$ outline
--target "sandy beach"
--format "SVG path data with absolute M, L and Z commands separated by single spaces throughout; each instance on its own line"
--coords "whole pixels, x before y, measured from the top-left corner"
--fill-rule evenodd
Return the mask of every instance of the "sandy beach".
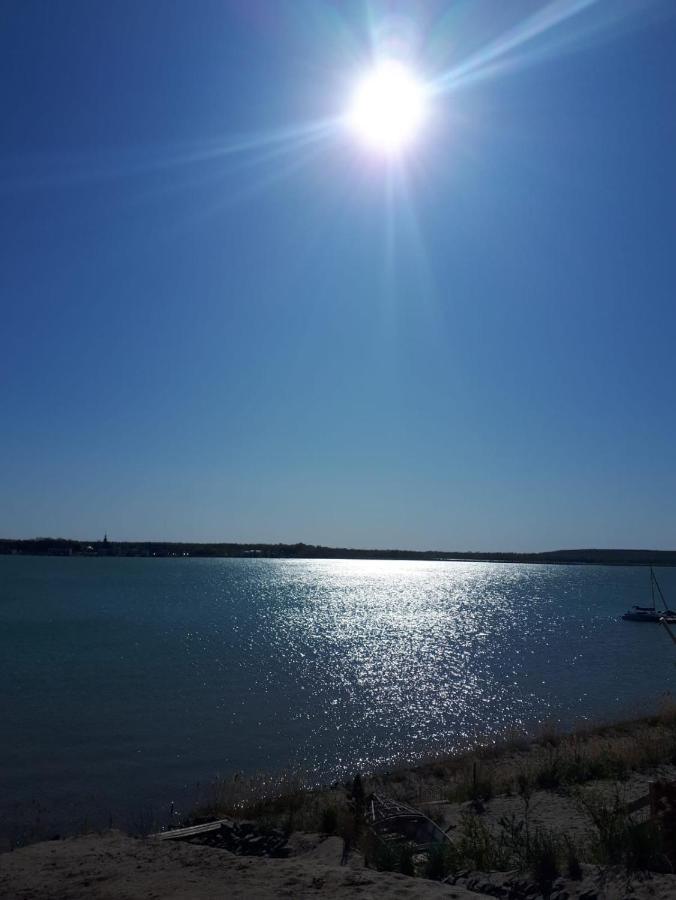
M 403 898 L 416 897 L 469 899 L 482 896 L 461 887 L 445 886 L 392 873 L 382 873 L 356 866 L 340 866 L 342 840 L 330 837 L 307 852 L 288 860 L 240 858 L 228 852 L 181 843 L 163 844 L 130 838 L 118 833 L 36 844 L 0 858 L 0 896 L 17 900 L 165 900 L 220 900 L 224 898 L 261 898 L 265 900 L 281 897 L 380 897 L 385 895 Z

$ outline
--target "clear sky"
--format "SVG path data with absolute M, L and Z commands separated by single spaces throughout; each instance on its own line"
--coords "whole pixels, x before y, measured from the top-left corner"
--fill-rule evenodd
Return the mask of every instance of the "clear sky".
M 0 8 L 0 535 L 132 539 L 299 541 L 349 546 L 497 550 L 593 546 L 676 547 L 676 8 L 671 0 L 381 2 L 310 0 L 121 0 L 106 2 L 5 0 Z M 403 156 L 388 158 L 359 143 L 341 120 L 357 77 L 385 47 L 405 55 L 429 89 L 426 122 Z

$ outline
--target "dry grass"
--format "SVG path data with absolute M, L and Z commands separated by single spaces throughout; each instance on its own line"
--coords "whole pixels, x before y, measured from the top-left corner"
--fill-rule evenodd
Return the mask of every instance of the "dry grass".
M 676 703 L 665 697 L 657 714 L 638 720 L 593 726 L 587 724 L 566 735 L 548 723 L 531 739 L 520 732 L 508 734 L 503 739 L 478 747 L 472 752 L 436 759 L 418 766 L 364 777 L 364 792 L 380 791 L 415 805 L 433 801 L 485 801 L 494 796 L 517 794 L 524 779 L 536 789 L 560 790 L 591 781 L 604 780 L 622 781 L 632 773 L 676 762 Z M 293 813 L 297 827 L 307 819 L 318 824 L 327 805 L 339 811 L 346 803 L 345 788 L 307 789 L 297 775 L 285 773 L 278 776 L 237 774 L 214 782 L 191 817 L 230 816 L 255 818 Z
M 238 773 L 228 778 L 220 778 L 213 783 L 191 814 L 189 821 L 193 823 L 209 819 L 228 817 L 258 821 L 271 826 L 281 827 L 289 833 L 295 830 L 328 834 L 342 833 L 348 808 L 348 797 L 344 788 L 309 790 L 298 776 L 288 773 L 283 773 L 273 778 L 265 775 L 246 776 Z
M 566 789 L 577 784 L 604 779 L 622 781 L 632 773 L 676 762 L 676 705 L 670 697 L 666 697 L 655 715 L 643 719 L 610 724 L 584 725 L 567 734 L 547 723 L 530 739 L 520 732 L 509 734 L 500 740 L 478 747 L 472 752 L 433 760 L 420 766 L 369 779 L 368 786 L 379 788 L 405 801 L 421 803 L 446 799 L 455 802 L 516 793 L 519 780 L 526 778 L 536 787 L 546 790 Z
M 440 877 L 447 872 L 465 868 L 486 870 L 512 868 L 528 872 L 543 887 L 563 871 L 576 878 L 581 862 L 621 863 L 632 869 L 660 863 L 651 849 L 660 844 L 653 826 L 635 822 L 624 814 L 622 803 L 597 798 L 585 785 L 604 783 L 620 797 L 619 784 L 633 773 L 647 771 L 661 765 L 676 763 L 676 704 L 667 697 L 657 714 L 640 720 L 582 727 L 565 734 L 549 723 L 530 739 L 520 732 L 508 734 L 501 741 L 477 747 L 473 752 L 431 760 L 419 766 L 362 778 L 357 797 L 350 783 L 323 790 L 307 790 L 297 777 L 236 776 L 216 782 L 193 818 L 229 816 L 256 820 L 288 830 L 340 834 L 350 845 L 363 844 L 366 837 L 361 824 L 360 797 L 377 790 L 424 809 L 426 803 L 468 803 L 452 847 L 430 857 L 428 877 Z M 564 792 L 577 797 L 588 821 L 593 839 L 583 846 L 576 845 L 568 835 L 530 824 L 530 798 L 535 790 Z M 521 812 L 489 824 L 481 815 L 485 805 L 497 796 L 512 796 Z M 361 848 L 376 867 L 408 872 L 412 864 L 407 853 L 387 859 L 384 850 Z M 440 807 L 426 806 L 430 814 Z

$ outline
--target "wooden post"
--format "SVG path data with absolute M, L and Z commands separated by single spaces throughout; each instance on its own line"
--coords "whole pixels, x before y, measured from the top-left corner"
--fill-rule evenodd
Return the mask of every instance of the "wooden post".
M 664 844 L 664 851 L 673 866 L 676 862 L 676 782 L 656 781 L 649 784 L 650 799 L 650 810 L 651 818 L 660 824 Z

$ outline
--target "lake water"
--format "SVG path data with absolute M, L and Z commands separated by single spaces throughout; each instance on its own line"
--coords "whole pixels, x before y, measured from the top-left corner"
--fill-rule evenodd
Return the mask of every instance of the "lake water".
M 124 821 L 141 809 L 166 810 L 172 800 L 185 803 L 198 782 L 204 784 L 219 774 L 297 769 L 318 781 L 466 746 L 476 738 L 552 719 L 567 725 L 581 719 L 640 714 L 674 686 L 676 650 L 661 627 L 626 623 L 618 617 L 628 606 L 649 598 L 648 569 L 442 562 L 0 557 L 0 824 L 16 837 L 30 823 L 44 829 L 71 827 L 84 819 Z M 656 570 L 667 598 L 676 600 L 676 568 Z

